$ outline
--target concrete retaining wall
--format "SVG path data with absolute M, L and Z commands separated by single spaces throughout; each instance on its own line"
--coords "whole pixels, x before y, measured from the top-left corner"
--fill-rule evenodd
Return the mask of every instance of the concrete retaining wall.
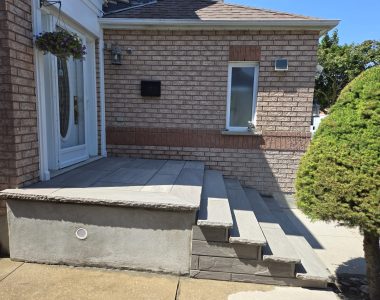
M 152 210 L 135 208 L 69 204 L 59 203 L 44 203 L 36 201 L 18 201 L 7 201 L 8 207 L 8 220 L 10 231 L 10 251 L 12 259 L 17 260 L 43 263 L 122 268 L 165 272 L 179 274 L 188 274 L 190 266 L 191 232 L 191 227 L 195 219 L 195 213 L 190 211 L 174 211 Z M 81 240 L 76 237 L 76 230 L 81 227 L 87 229 L 88 235 L 86 239 Z

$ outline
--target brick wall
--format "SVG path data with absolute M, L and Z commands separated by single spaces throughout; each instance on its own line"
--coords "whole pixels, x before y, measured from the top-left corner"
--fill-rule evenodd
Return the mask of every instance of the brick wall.
M 261 47 L 260 71 L 257 116 L 258 129 L 308 132 L 310 123 L 318 38 L 318 34 L 313 32 L 213 32 L 157 31 L 153 32 L 129 31 L 117 31 L 105 30 L 104 37 L 106 42 L 119 44 L 123 51 L 123 66 L 110 65 L 111 54 L 108 50 L 105 56 L 106 70 L 107 126 L 167 127 L 217 129 L 225 128 L 227 81 L 227 70 L 230 46 L 237 45 L 253 45 Z M 162 95 L 160 99 L 140 97 L 140 83 L 142 79 L 162 80 Z M 289 72 L 274 72 L 274 60 L 279 57 L 286 57 L 289 61 Z M 127 47 L 134 51 L 129 56 L 126 52 Z
M 105 42 L 118 45 L 122 49 L 123 65 L 112 65 L 110 51 L 105 52 L 105 82 L 107 137 L 108 150 L 111 155 L 142 155 L 153 157 L 165 156 L 174 159 L 179 157 L 205 160 L 208 166 L 221 169 L 225 175 L 238 177 L 244 184 L 256 187 L 262 191 L 293 191 L 293 181 L 298 160 L 308 145 L 318 40 L 318 32 L 289 31 L 139 31 L 107 30 L 104 33 Z M 228 61 L 239 58 L 243 60 L 258 59 L 260 63 L 260 69 L 257 114 L 257 128 L 261 135 L 236 137 L 221 136 L 220 132 L 225 126 L 228 66 Z M 140 96 L 140 80 L 161 80 L 161 98 L 144 98 Z M 274 59 L 283 57 L 289 60 L 289 72 L 274 72 Z M 132 54 L 127 54 L 127 48 L 132 48 Z M 154 130 L 155 139 L 151 136 Z
M 21 186 L 36 181 L 38 177 L 38 163 L 37 118 L 34 74 L 32 22 L 30 0 L 6 0 L 0 2 L 0 63 L 1 67 L 0 76 L 0 93 L 1 97 L 0 106 L 0 189 Z

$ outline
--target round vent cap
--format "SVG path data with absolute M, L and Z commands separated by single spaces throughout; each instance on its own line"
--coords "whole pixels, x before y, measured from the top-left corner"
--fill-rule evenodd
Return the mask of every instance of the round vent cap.
M 75 233 L 77 238 L 81 240 L 83 240 L 87 238 L 88 233 L 86 229 L 82 228 L 78 228 Z

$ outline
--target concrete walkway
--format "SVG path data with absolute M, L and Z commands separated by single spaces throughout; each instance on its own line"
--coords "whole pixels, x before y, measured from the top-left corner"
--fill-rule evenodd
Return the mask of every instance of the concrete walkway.
M 138 300 L 142 299 L 167 300 L 254 300 L 258 299 L 263 300 L 288 299 L 295 300 L 302 299 L 315 300 L 313 299 L 335 300 L 339 299 L 333 292 L 286 287 L 279 287 L 254 284 L 193 279 L 188 278 L 139 272 L 108 270 L 89 268 L 77 268 L 62 266 L 55 266 L 13 262 L 8 259 L 0 259 L 0 299 L 4 300 L 13 299 L 18 300 L 29 299 L 48 300 L 59 299 L 125 299 Z

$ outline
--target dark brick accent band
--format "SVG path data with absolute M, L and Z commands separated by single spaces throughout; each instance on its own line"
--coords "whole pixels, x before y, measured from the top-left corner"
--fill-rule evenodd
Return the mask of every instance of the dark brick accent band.
M 232 61 L 260 61 L 261 55 L 261 50 L 259 46 L 233 45 L 229 47 L 229 60 Z
M 260 135 L 222 135 L 220 131 L 216 130 L 185 129 L 175 128 L 148 128 L 126 127 L 107 127 L 107 144 L 112 145 L 160 146 L 177 147 L 193 147 L 216 148 L 243 149 L 281 150 L 298 151 L 305 151 L 310 141 L 310 134 L 301 132 L 265 132 Z

